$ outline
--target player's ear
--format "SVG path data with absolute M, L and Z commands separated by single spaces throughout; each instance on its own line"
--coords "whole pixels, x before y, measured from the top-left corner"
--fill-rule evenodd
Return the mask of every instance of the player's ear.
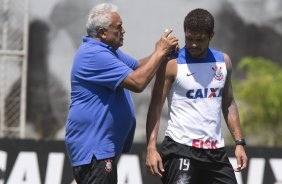
M 213 37 L 215 32 L 212 32 L 209 37 L 210 41 Z

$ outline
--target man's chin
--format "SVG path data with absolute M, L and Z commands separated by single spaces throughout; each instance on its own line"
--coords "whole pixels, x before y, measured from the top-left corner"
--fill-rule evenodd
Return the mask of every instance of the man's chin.
M 190 52 L 191 56 L 195 58 L 203 58 L 204 57 L 203 53 L 199 52 Z

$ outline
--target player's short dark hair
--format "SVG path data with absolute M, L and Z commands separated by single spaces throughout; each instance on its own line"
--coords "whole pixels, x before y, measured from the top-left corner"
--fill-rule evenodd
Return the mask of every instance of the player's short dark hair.
M 204 9 L 198 8 L 189 12 L 185 18 L 184 23 L 184 31 L 188 30 L 198 32 L 203 32 L 203 31 L 210 35 L 214 32 L 214 18 L 212 14 L 208 11 Z

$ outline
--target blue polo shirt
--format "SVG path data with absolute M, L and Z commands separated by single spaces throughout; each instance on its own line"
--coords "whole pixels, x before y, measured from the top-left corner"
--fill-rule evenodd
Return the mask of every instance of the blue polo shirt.
M 120 50 L 113 51 L 111 47 L 101 42 L 89 37 L 84 37 L 83 42 L 78 50 L 74 60 L 71 73 L 71 102 L 66 127 L 66 133 L 65 140 L 67 149 L 71 162 L 72 166 L 76 166 L 90 163 L 93 156 L 99 159 L 109 158 L 120 155 L 124 152 L 129 151 L 132 145 L 136 123 L 134 105 L 132 99 L 128 90 L 119 86 L 129 73 L 138 67 L 138 61 L 125 54 Z

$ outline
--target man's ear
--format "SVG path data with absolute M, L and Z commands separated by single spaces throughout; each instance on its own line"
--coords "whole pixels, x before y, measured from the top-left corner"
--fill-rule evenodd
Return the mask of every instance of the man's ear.
M 99 28 L 97 32 L 97 34 L 98 38 L 103 39 L 107 38 L 106 37 L 107 30 L 104 28 Z

